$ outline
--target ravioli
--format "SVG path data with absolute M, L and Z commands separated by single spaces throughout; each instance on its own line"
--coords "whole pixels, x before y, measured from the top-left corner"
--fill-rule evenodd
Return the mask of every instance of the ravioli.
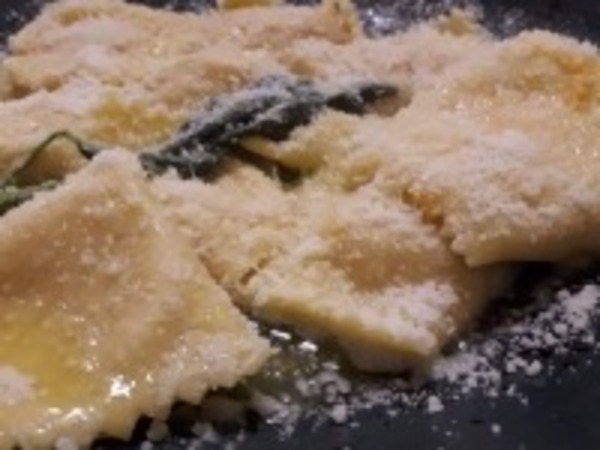
M 282 44 L 307 39 L 314 39 L 342 43 L 352 41 L 361 31 L 350 3 L 329 1 L 317 8 L 284 6 L 199 14 L 184 14 L 149 8 L 116 0 L 65 0 L 48 5 L 38 17 L 10 39 L 8 56 L 2 61 L 0 116 L 9 115 L 16 127 L 0 131 L 0 174 L 27 155 L 27 150 L 53 132 L 66 129 L 78 133 L 81 138 L 108 146 L 117 146 L 137 151 L 164 142 L 208 99 L 218 94 L 234 90 L 265 76 L 288 72 L 275 55 Z M 41 180 L 79 168 L 78 158 L 67 148 L 43 156 L 41 164 L 34 171 L 34 177 Z
M 387 149 L 386 135 L 389 119 L 375 115 L 358 117 L 334 111 L 325 111 L 308 126 L 295 130 L 287 141 L 275 142 L 260 138 L 251 137 L 243 140 L 243 145 L 252 152 L 276 161 L 287 167 L 296 169 L 307 175 L 307 184 L 320 186 L 335 191 L 351 191 L 372 181 L 382 165 L 390 160 L 391 153 Z
M 278 60 L 293 73 L 307 77 L 328 80 L 337 80 L 361 78 L 388 81 L 401 88 L 404 96 L 410 96 L 417 92 L 428 88 L 441 74 L 473 53 L 487 47 L 491 41 L 490 36 L 466 13 L 456 11 L 447 16 L 443 16 L 436 22 L 425 22 L 409 28 L 406 32 L 377 37 L 357 36 L 352 42 L 342 43 L 321 39 L 309 39 L 295 41 L 276 52 Z M 446 25 L 453 21 L 462 23 L 453 27 Z
M 197 260 L 187 241 L 159 209 L 135 158 L 123 152 L 108 152 L 97 157 L 90 165 L 52 192 L 37 195 L 34 199 L 4 216 L 0 222 L 0 362 L 0 447 L 7 448 L 16 443 L 25 448 L 49 447 L 61 437 L 68 437 L 83 446 L 100 434 L 126 438 L 140 415 L 165 416 L 174 400 L 198 402 L 209 388 L 234 386 L 243 376 L 256 372 L 270 354 L 269 344 L 258 336 L 254 325 L 242 316 Z
M 378 185 L 400 198 L 409 199 L 450 239 L 453 251 L 464 256 L 469 264 L 475 266 L 502 261 L 557 261 L 571 257 L 596 255 L 600 250 L 596 231 L 600 222 L 600 211 L 598 207 L 600 172 L 598 156 L 600 133 L 600 56 L 597 48 L 546 32 L 532 32 L 495 44 L 484 52 L 478 52 L 439 80 L 435 89 L 416 98 L 409 108 L 401 111 L 385 131 L 389 144 L 385 148 L 392 156 L 378 175 Z
M 182 116 L 173 113 L 159 104 L 151 104 L 145 95 L 138 90 L 131 89 L 126 92 L 104 86 L 92 79 L 73 81 L 51 92 L 40 91 L 20 99 L 9 99 L 0 102 L 0 120 L 12 124 L 0 131 L 0 174 L 5 175 L 28 158 L 32 149 L 53 133 L 67 130 L 88 142 L 92 142 L 104 146 L 122 145 L 134 152 L 165 140 L 183 120 Z M 81 167 L 84 161 L 72 144 L 65 140 L 56 140 L 47 151 L 41 153 L 27 174 L 28 181 L 33 182 L 59 178 Z
M 255 314 L 272 322 L 290 325 L 304 333 L 321 338 L 333 338 L 361 370 L 382 372 L 426 366 L 450 340 L 454 338 L 470 324 L 488 301 L 508 282 L 507 272 L 499 266 L 470 271 L 463 261 L 452 253 L 433 227 L 424 224 L 417 213 L 406 205 L 384 196 L 368 186 L 351 193 L 337 193 L 317 188 L 304 193 L 303 203 L 305 211 L 298 220 L 300 224 L 293 237 L 293 242 L 249 279 L 246 289 L 247 306 Z
M 252 169 L 236 167 L 223 181 L 215 185 L 194 181 L 158 180 L 156 186 L 168 211 L 196 242 L 195 249 L 216 279 L 230 291 L 237 304 L 253 315 L 272 323 L 290 325 L 302 333 L 321 338 L 334 338 L 359 368 L 370 371 L 393 371 L 414 366 L 426 366 L 447 342 L 459 334 L 477 315 L 490 297 L 497 293 L 508 282 L 508 272 L 500 266 L 470 271 L 460 258 L 452 254 L 433 227 L 422 222 L 418 212 L 368 186 L 345 192 L 320 183 L 307 181 L 304 187 L 284 194 L 278 185 Z
M 244 302 L 244 285 L 251 276 L 292 242 L 291 236 L 297 220 L 295 213 L 296 196 L 283 192 L 279 183 L 267 177 L 255 168 L 238 164 L 232 164 L 221 181 L 215 184 L 194 180 L 185 181 L 175 178 L 157 179 L 154 184 L 157 195 L 168 214 L 192 241 L 195 250 L 213 276 L 239 301 Z
M 97 100 L 97 92 L 88 90 L 85 83 L 75 83 L 66 88 L 51 94 L 47 92 L 39 92 L 23 99 L 8 100 L 0 102 L 0 119 L 3 123 L 11 125 L 3 127 L 0 133 L 0 172 L 3 176 L 20 163 L 28 156 L 30 149 L 45 139 L 55 131 L 81 126 L 83 118 Z M 79 161 L 75 154 L 67 149 L 55 150 L 50 159 L 46 158 L 38 167 L 40 178 L 46 178 L 54 174 L 63 173 L 68 170 L 73 170 L 80 166 Z
M 312 174 L 314 180 L 339 189 L 352 189 L 371 182 L 382 192 L 412 205 L 450 241 L 452 250 L 473 266 L 516 261 L 559 261 L 571 257 L 592 256 L 598 253 L 596 230 L 600 217 L 597 202 L 600 171 L 597 162 L 600 122 L 600 58 L 597 48 L 546 32 L 529 32 L 508 40 L 472 47 L 469 53 L 431 78 L 429 87 L 415 89 L 409 103 L 392 117 L 357 118 L 337 113 L 324 114 L 308 127 L 296 131 L 287 143 L 272 143 L 259 139 L 246 140 L 245 144 L 251 150 Z
M 10 40 L 10 55 L 4 63 L 13 81 L 15 92 L 31 92 L 42 88 L 53 89 L 76 77 L 94 77 L 112 85 L 134 84 L 145 87 L 149 94 L 175 108 L 194 106 L 208 96 L 237 88 L 258 77 L 283 71 L 271 55 L 277 49 L 296 41 L 312 38 L 342 43 L 350 41 L 361 32 L 353 7 L 346 1 L 327 1 L 318 7 L 301 7 L 285 6 L 241 9 L 221 12 L 208 11 L 202 14 L 183 14 L 128 4 L 119 0 L 96 0 L 88 1 L 66 0 L 48 6 L 40 16 Z

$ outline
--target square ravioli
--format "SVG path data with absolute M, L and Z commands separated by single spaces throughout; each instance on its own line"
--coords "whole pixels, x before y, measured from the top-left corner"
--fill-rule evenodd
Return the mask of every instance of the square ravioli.
M 106 152 L 51 192 L 37 194 L 31 201 L 8 212 L 0 222 L 0 394 L 0 447 L 7 448 L 17 444 L 25 448 L 51 447 L 61 436 L 67 436 L 79 445 L 88 445 L 98 434 L 127 438 L 140 415 L 165 416 L 175 400 L 198 402 L 208 389 L 233 386 L 243 377 L 257 371 L 271 353 L 268 343 L 258 335 L 254 325 L 239 312 L 198 261 L 188 242 L 159 209 L 136 159 L 125 152 Z
M 453 254 L 433 227 L 422 222 L 419 213 L 403 203 L 382 195 L 369 186 L 350 193 L 339 193 L 318 188 L 303 193 L 302 204 L 304 211 L 297 216 L 298 227 L 291 236 L 289 244 L 250 278 L 246 285 L 247 306 L 256 315 L 274 323 L 287 324 L 308 335 L 335 340 L 355 365 L 365 371 L 386 372 L 418 367 L 425 368 L 449 341 L 455 338 L 471 324 L 489 300 L 505 286 L 510 277 L 503 267 L 491 267 L 474 270 L 468 268 L 460 258 Z
M 251 276 L 289 244 L 297 218 L 295 211 L 296 197 L 291 193 L 286 193 L 278 182 L 268 177 L 255 168 L 241 164 L 230 164 L 223 178 L 216 183 L 208 183 L 197 180 L 182 180 L 176 177 L 159 178 L 154 181 L 154 189 L 167 213 L 190 239 L 194 248 L 212 276 L 240 302 L 246 302 L 243 292 L 244 285 Z
M 42 90 L 21 98 L 10 98 L 0 101 L 0 120 L 11 125 L 0 130 L 0 175 L 3 177 L 28 158 L 33 149 L 54 133 L 67 131 L 83 140 L 106 146 L 121 145 L 134 152 L 166 139 L 181 122 L 183 118 L 159 104 L 151 104 L 147 96 L 137 88 L 124 91 L 106 86 L 93 79 L 78 79 L 50 92 Z M 28 183 L 59 178 L 82 167 L 84 161 L 73 144 L 64 139 L 53 142 L 49 150 L 41 153 L 28 171 Z
M 418 212 L 407 205 L 368 186 L 350 192 L 333 189 L 315 180 L 307 180 L 303 187 L 285 193 L 278 184 L 252 169 L 238 167 L 219 183 L 212 185 L 196 181 L 158 180 L 156 187 L 167 210 L 196 242 L 196 250 L 215 278 L 231 292 L 236 302 L 245 310 L 271 323 L 288 325 L 300 332 L 319 338 L 333 338 L 360 369 L 371 371 L 393 371 L 416 366 L 426 367 L 445 345 L 468 326 L 492 297 L 506 284 L 509 278 L 507 270 L 501 267 L 470 270 L 459 257 L 452 254 L 433 226 L 423 223 Z
M 484 52 L 478 52 L 438 80 L 436 88 L 415 98 L 412 104 L 392 119 L 385 130 L 389 143 L 383 147 L 391 156 L 376 177 L 376 182 L 382 189 L 408 201 L 420 209 L 431 222 L 437 224 L 455 252 L 464 256 L 469 265 L 476 266 L 502 261 L 558 261 L 573 257 L 597 255 L 600 251 L 596 230 L 600 227 L 600 159 L 600 55 L 597 48 L 546 32 L 531 32 L 495 44 Z
M 47 6 L 39 17 L 10 39 L 8 57 L 4 64 L 15 91 L 20 95 L 41 89 L 54 89 L 75 78 L 92 77 L 114 86 L 133 84 L 144 86 L 150 95 L 168 103 L 173 108 L 192 105 L 216 93 L 237 88 L 256 77 L 281 71 L 274 54 L 283 47 L 300 40 L 312 39 L 346 43 L 362 33 L 351 3 L 343 0 L 326 1 L 317 7 L 279 6 L 217 11 L 208 10 L 201 14 L 179 13 L 132 4 L 119 0 L 63 0 Z
M 53 132 L 68 130 L 86 140 L 108 147 L 116 146 L 133 150 L 147 149 L 164 142 L 211 97 L 237 89 L 264 76 L 288 72 L 276 55 L 282 43 L 311 39 L 344 43 L 352 40 L 361 33 L 350 3 L 330 1 L 316 8 L 286 6 L 244 9 L 233 11 L 208 11 L 203 14 L 183 14 L 126 3 L 118 0 L 64 0 L 47 5 L 39 16 L 10 39 L 8 51 L 0 66 L 0 115 L 16 126 L 0 130 L 0 174 L 26 156 L 27 150 Z M 34 172 L 37 180 L 60 175 L 80 167 L 80 161 L 66 144 L 50 157 L 43 155 Z

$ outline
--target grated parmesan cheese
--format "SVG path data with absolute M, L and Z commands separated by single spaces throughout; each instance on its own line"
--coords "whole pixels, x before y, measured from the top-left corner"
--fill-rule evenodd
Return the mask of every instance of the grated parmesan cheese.
M 0 170 L 10 166 L 26 147 L 56 128 L 72 128 L 84 136 L 137 149 L 161 141 L 197 103 L 218 92 L 230 90 L 268 73 L 292 73 L 330 80 L 386 78 L 402 88 L 406 97 L 388 116 L 357 119 L 341 114 L 325 114 L 312 125 L 298 130 L 287 143 L 247 142 L 249 149 L 312 173 L 301 187 L 284 193 L 279 184 L 246 168 L 228 167 L 229 179 L 212 185 L 168 179 L 153 185 L 212 272 L 244 308 L 275 323 L 289 323 L 308 336 L 333 335 L 357 365 L 366 370 L 396 370 L 408 363 L 427 363 L 479 313 L 485 300 L 501 287 L 505 268 L 472 269 L 466 266 L 518 260 L 555 260 L 589 249 L 598 215 L 595 166 L 588 156 L 596 154 L 598 49 L 544 32 L 525 33 L 513 39 L 494 41 L 465 14 L 457 13 L 388 38 L 368 39 L 358 31 L 353 9 L 345 2 L 329 1 L 317 8 L 282 7 L 197 16 L 164 12 L 110 0 L 63 0 L 47 7 L 41 16 L 12 39 L 2 70 L 12 81 L 2 87 L 0 115 L 15 125 L 0 133 Z M 538 353 L 566 354 L 574 341 L 596 346 L 591 324 L 597 314 L 600 288 L 590 283 L 576 292 L 562 291 L 535 316 L 517 316 L 511 323 L 433 363 L 429 376 L 437 383 L 448 383 L 460 395 L 483 388 L 490 396 L 520 396 L 518 385 L 505 383 L 516 373 L 534 378 L 553 369 Z M 405 407 L 419 407 L 431 414 L 441 413 L 449 401 L 441 392 L 409 391 L 424 380 L 399 378 L 381 385 L 355 384 L 336 360 L 294 371 L 293 389 L 281 394 L 253 389 L 250 406 L 289 437 L 299 420 L 311 415 L 316 421 L 356 427 L 355 414 L 382 405 L 391 417 Z M 216 337 L 214 329 L 206 346 L 203 332 L 177 341 L 158 374 L 157 407 L 163 411 L 174 398 L 198 399 L 198 376 L 220 367 L 226 374 L 208 384 L 229 386 L 250 368 L 242 366 L 228 339 Z M 109 255 L 115 240 L 111 236 L 77 254 L 76 265 L 112 279 L 136 269 L 128 255 Z M 0 367 L 0 404 L 11 406 L 35 398 L 35 382 L 11 366 Z M 243 424 L 245 409 L 241 402 L 217 395 L 204 402 L 202 411 L 215 421 Z M 233 440 L 224 439 L 212 426 L 198 421 L 191 430 L 204 443 L 233 448 L 246 438 L 242 432 Z M 320 353 L 317 343 L 304 339 L 298 344 L 288 332 L 273 330 L 270 337 L 293 346 L 313 363 Z M 87 220 L 111 215 L 116 204 L 109 200 L 81 206 L 80 211 Z M 147 432 L 146 450 L 171 436 L 167 422 L 155 420 Z M 135 387 L 119 375 L 110 378 L 110 397 L 131 398 Z M 189 279 L 193 269 L 169 260 L 160 262 L 161 273 Z M 71 450 L 78 442 L 60 437 L 57 449 Z M 76 274 L 59 272 L 56 283 L 68 284 Z M 83 363 L 86 372 L 98 372 L 96 360 Z M 43 260 L 35 260 L 33 270 L 54 259 L 49 252 Z M 57 170 L 61 175 L 78 167 L 75 163 Z M 497 436 L 503 428 L 495 422 L 489 428 Z M 267 351 L 264 342 L 257 360 L 265 360 Z M 272 380 L 281 381 L 286 375 L 274 370 Z M 92 348 L 102 344 L 95 336 L 88 341 Z M 164 237 L 165 229 L 157 225 L 153 231 Z M 11 292 L 11 283 L 4 283 L 3 293 Z M 60 250 L 54 241 L 48 251 Z

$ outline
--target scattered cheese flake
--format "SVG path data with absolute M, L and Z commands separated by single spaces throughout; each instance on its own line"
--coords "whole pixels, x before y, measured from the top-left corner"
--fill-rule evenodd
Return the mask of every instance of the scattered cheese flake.
M 430 413 L 436 413 L 440 412 L 444 410 L 444 405 L 441 401 L 440 398 L 434 395 L 430 395 L 427 399 L 427 411 Z

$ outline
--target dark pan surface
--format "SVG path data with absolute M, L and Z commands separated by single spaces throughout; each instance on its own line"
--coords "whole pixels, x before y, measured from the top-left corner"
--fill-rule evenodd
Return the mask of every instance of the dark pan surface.
M 358 413 L 359 427 L 340 426 L 325 424 L 317 427 L 309 420 L 301 422 L 293 435 L 282 442 L 275 427 L 258 421 L 250 428 L 248 439 L 235 447 L 244 450 L 299 449 L 378 449 L 533 450 L 600 450 L 600 355 L 591 350 L 575 351 L 559 358 L 553 355 L 551 363 L 557 368 L 552 375 L 544 374 L 538 377 L 517 377 L 513 380 L 528 399 L 528 406 L 504 395 L 494 399 L 478 391 L 445 402 L 444 411 L 432 415 L 421 408 L 406 408 L 392 419 L 380 408 Z M 600 0 L 482 0 L 479 7 L 486 25 L 500 35 L 512 34 L 524 28 L 537 27 L 561 32 L 600 44 Z M 405 27 L 417 20 L 443 11 L 449 4 L 464 5 L 462 1 L 388 0 L 377 2 L 357 0 L 367 28 L 374 33 L 386 32 Z M 526 300 L 531 297 L 532 286 L 549 283 L 555 286 L 575 287 L 590 281 L 600 282 L 600 269 L 596 267 L 568 277 L 558 277 L 550 267 L 527 268 L 522 277 L 525 286 L 512 295 Z M 0 36 L 3 40 L 36 12 L 43 2 L 38 0 L 3 0 L 0 4 Z M 188 427 L 176 421 L 171 424 L 172 436 L 153 448 L 176 449 L 187 448 L 192 441 Z M 198 10 L 206 6 L 208 2 L 191 0 L 146 0 L 149 5 Z M 96 445 L 100 448 L 140 448 L 141 439 L 128 443 L 106 441 Z M 501 425 L 501 434 L 491 432 L 491 424 Z M 435 392 L 442 391 L 441 386 L 429 386 Z M 143 420 L 136 435 L 143 435 Z M 220 448 L 209 445 L 201 448 Z M 503 313 L 491 311 L 491 315 Z

